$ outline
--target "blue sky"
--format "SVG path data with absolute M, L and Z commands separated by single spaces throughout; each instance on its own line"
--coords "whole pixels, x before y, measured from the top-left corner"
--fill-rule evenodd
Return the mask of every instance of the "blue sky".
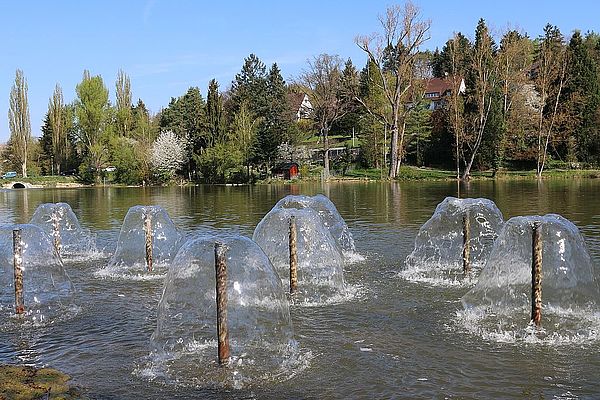
M 56 82 L 62 86 L 66 103 L 75 98 L 75 87 L 81 79 L 83 70 L 88 68 L 93 75 L 101 75 L 114 101 L 114 84 L 118 70 L 122 69 L 130 76 L 134 101 L 141 98 L 154 114 L 168 104 L 171 97 L 181 96 L 190 86 L 198 86 L 205 96 L 208 81 L 213 77 L 219 81 L 222 91 L 227 88 L 248 54 L 255 53 L 268 65 L 276 61 L 287 81 L 297 76 L 306 64 L 306 59 L 321 53 L 337 54 L 345 58 L 350 57 L 360 69 L 366 58 L 353 42 L 356 34 L 368 34 L 379 30 L 377 18 L 391 2 L 379 0 L 355 0 L 253 1 L 134 0 L 124 1 L 12 1 L 0 0 L 0 138 L 0 142 L 5 142 L 9 135 L 7 117 L 9 95 L 17 67 L 22 69 L 28 82 L 32 132 L 37 137 Z M 567 37 L 574 29 L 600 31 L 600 7 L 596 1 L 561 1 L 553 0 L 453 1 L 415 0 L 424 18 L 431 20 L 431 37 L 425 48 L 441 47 L 454 31 L 460 31 L 472 37 L 478 19 L 482 16 L 493 30 L 500 32 L 508 26 L 521 29 L 536 38 L 547 22 L 557 25 Z

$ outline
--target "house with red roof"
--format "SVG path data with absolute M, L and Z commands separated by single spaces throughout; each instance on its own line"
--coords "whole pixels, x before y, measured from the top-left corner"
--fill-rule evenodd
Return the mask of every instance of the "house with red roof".
M 430 101 L 429 109 L 432 111 L 443 107 L 445 103 L 445 97 L 451 93 L 452 89 L 452 82 L 449 77 L 444 78 L 432 78 L 427 81 L 427 83 L 424 95 L 424 99 Z M 459 89 L 460 94 L 464 94 L 466 88 L 464 80 L 461 78 Z

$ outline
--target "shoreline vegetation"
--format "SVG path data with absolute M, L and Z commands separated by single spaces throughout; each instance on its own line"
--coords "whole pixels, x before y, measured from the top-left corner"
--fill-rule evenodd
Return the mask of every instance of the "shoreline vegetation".
M 368 169 L 355 169 L 348 171 L 343 175 L 331 175 L 327 182 L 381 182 L 438 181 L 457 181 L 456 171 L 423 167 L 402 166 L 396 179 L 390 180 L 384 170 L 372 168 Z M 541 179 L 537 176 L 535 170 L 506 170 L 502 169 L 495 172 L 490 170 L 484 171 L 473 171 L 470 178 L 470 182 L 495 180 L 499 181 L 514 180 L 533 180 L 570 179 L 574 178 L 581 179 L 600 179 L 600 169 L 558 169 L 547 169 Z M 95 187 L 143 187 L 143 185 L 127 185 L 109 180 L 99 184 L 91 184 L 83 182 L 76 177 L 52 176 L 38 176 L 34 177 L 5 179 L 0 180 L 0 188 L 12 188 L 13 183 L 27 183 L 33 188 L 72 188 Z M 264 184 L 285 184 L 322 181 L 319 169 L 306 176 L 296 179 L 288 180 L 277 178 L 269 178 L 257 181 L 251 184 L 259 185 Z M 147 185 L 151 186 L 194 186 L 199 184 L 194 181 L 176 180 L 158 185 Z M 220 183 L 208 185 L 229 186 L 237 186 L 246 185 L 246 183 Z
M 518 30 L 492 31 L 484 19 L 478 19 L 472 32 L 455 32 L 441 48 L 427 49 L 432 25 L 416 4 L 409 1 L 387 7 L 374 34 L 357 35 L 354 42 L 363 52 L 355 61 L 337 54 L 324 53 L 310 57 L 301 73 L 286 80 L 277 62 L 267 65 L 253 52 L 246 57 L 230 84 L 211 79 L 204 88 L 190 86 L 187 91 L 165 95 L 164 107 L 153 113 L 140 97 L 135 103 L 134 84 L 126 72 L 120 69 L 113 83 L 85 68 L 71 103 L 65 100 L 61 84 L 56 84 L 37 137 L 32 134 L 28 98 L 28 83 L 24 72 L 17 68 L 10 94 L 9 117 L 10 137 L 6 145 L 0 145 L 0 173 L 41 176 L 65 174 L 78 177 L 78 182 L 88 184 L 153 185 L 197 183 L 232 184 L 264 182 L 292 165 L 306 179 L 349 179 L 452 180 L 457 174 L 464 181 L 498 176 L 528 178 L 532 173 L 512 171 L 534 169 L 537 176 L 585 176 L 588 172 L 570 172 L 578 169 L 600 168 L 600 34 L 584 29 L 563 34 L 557 26 L 547 23 L 535 37 Z M 455 171 L 438 171 L 434 168 L 447 168 Z M 567 172 L 549 171 L 564 168 Z
M 35 368 L 30 366 L 16 365 L 4 365 L 0 364 L 0 399 L 29 400 L 39 399 L 56 400 L 65 400 L 84 399 L 81 393 L 76 389 L 70 386 L 68 382 L 71 378 L 70 376 L 51 368 Z

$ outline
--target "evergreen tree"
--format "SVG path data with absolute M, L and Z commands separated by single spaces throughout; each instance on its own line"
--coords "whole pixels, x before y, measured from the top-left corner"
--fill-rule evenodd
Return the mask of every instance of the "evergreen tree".
M 360 123 L 361 153 L 361 161 L 365 167 L 386 168 L 383 163 L 387 145 L 384 141 L 384 129 L 385 121 L 377 116 L 385 112 L 385 95 L 382 88 L 381 79 L 377 71 L 377 67 L 373 61 L 368 60 L 360 74 L 359 83 L 359 96 L 368 107 L 360 110 L 361 114 L 359 118 Z M 366 109 L 377 111 L 370 114 Z
M 208 130 L 206 137 L 207 145 L 211 146 L 226 134 L 226 129 L 222 95 L 219 92 L 219 87 L 218 83 L 214 78 L 209 83 L 207 96 L 206 109 L 207 128 Z
M 231 98 L 234 113 L 238 110 L 242 103 L 245 102 L 253 114 L 258 117 L 263 117 L 266 104 L 267 77 L 265 64 L 254 54 L 250 54 L 244 61 L 241 71 L 236 75 L 231 87 Z
M 262 118 L 263 121 L 259 129 L 256 144 L 255 155 L 258 162 L 266 163 L 267 167 L 270 168 L 272 163 L 277 157 L 277 148 L 288 137 L 288 133 L 291 122 L 287 99 L 285 82 L 276 63 L 274 63 L 270 69 L 266 79 L 265 102 L 265 106 L 262 113 L 257 114 L 258 118 Z
M 577 156 L 581 161 L 598 163 L 600 159 L 600 132 L 598 111 L 600 106 L 600 70 L 593 53 L 595 48 L 589 45 L 588 39 L 584 40 L 579 31 L 575 31 L 570 41 L 568 50 L 569 54 L 568 58 L 569 62 L 567 83 L 565 87 L 564 96 L 567 107 L 573 114 L 563 129 L 568 130 L 577 144 Z

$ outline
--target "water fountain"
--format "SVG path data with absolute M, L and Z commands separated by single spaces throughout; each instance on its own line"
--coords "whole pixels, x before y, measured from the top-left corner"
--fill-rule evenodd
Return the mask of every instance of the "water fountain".
M 470 329 L 491 338 L 502 340 L 544 340 L 548 342 L 596 339 L 600 326 L 598 303 L 600 299 L 600 287 L 584 239 L 575 225 L 566 219 L 554 213 L 543 216 L 514 217 L 507 221 L 494 244 L 492 251 L 477 283 L 461 300 L 466 311 L 460 315 Z
M 238 235 L 210 236 L 206 235 L 190 240 L 178 252 L 166 277 L 163 294 L 158 307 L 157 327 L 152 337 L 155 364 L 160 364 L 166 375 L 178 381 L 206 385 L 238 386 L 257 380 L 276 378 L 280 374 L 284 377 L 296 350 L 288 303 L 282 284 L 270 261 L 258 245 L 249 239 Z
M 2 328 L 10 328 L 16 323 L 28 322 L 36 326 L 61 320 L 75 312 L 76 308 L 73 304 L 74 288 L 68 276 L 49 236 L 40 227 L 30 224 L 0 225 L 0 318 L 3 322 Z
M 142 206 L 138 205 L 130 208 L 124 219 L 120 232 L 115 252 L 106 268 L 99 271 L 96 275 L 102 277 L 127 277 L 135 279 L 162 278 L 170 263 L 183 243 L 185 238 L 183 234 L 175 225 L 165 210 L 159 206 Z
M 253 239 L 266 253 L 283 281 L 290 282 L 290 292 L 296 292 L 294 300 L 299 302 L 320 304 L 330 301 L 343 293 L 345 289 L 343 270 L 344 259 L 340 248 L 328 229 L 324 225 L 322 220 L 317 211 L 311 208 L 290 208 L 274 207 L 261 221 L 254 230 Z
M 31 219 L 30 223 L 38 226 L 52 238 L 53 244 L 57 251 L 63 259 L 76 258 L 88 258 L 98 253 L 96 249 L 95 237 L 86 229 L 82 228 L 77 218 L 69 204 L 65 203 L 46 203 L 38 206 L 34 214 Z
M 288 209 L 304 209 L 309 208 L 315 210 L 321 218 L 324 225 L 329 231 L 347 258 L 353 260 L 357 258 L 357 255 L 354 241 L 350 231 L 346 223 L 331 200 L 323 194 L 319 194 L 314 196 L 298 195 L 289 195 L 283 198 L 276 203 L 273 209 L 283 208 Z
M 399 274 L 406 279 L 444 285 L 457 285 L 469 283 L 470 279 L 464 281 L 463 277 L 472 278 L 481 270 L 490 252 L 493 243 L 504 222 L 502 214 L 491 200 L 480 198 L 459 199 L 447 196 L 437 207 L 431 218 L 422 225 L 416 237 L 414 249 L 405 261 L 405 269 Z

